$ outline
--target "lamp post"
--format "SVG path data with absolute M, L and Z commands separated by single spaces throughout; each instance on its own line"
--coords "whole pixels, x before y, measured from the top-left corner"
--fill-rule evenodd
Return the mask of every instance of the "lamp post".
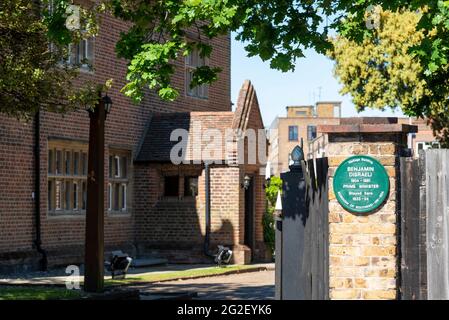
M 84 290 L 87 292 L 102 292 L 104 284 L 104 160 L 105 122 L 107 115 L 110 111 L 112 104 L 112 100 L 107 96 L 100 98 L 96 108 L 88 109 L 90 120 L 88 163 L 87 190 L 86 224 L 85 243 L 85 259 L 84 282 Z

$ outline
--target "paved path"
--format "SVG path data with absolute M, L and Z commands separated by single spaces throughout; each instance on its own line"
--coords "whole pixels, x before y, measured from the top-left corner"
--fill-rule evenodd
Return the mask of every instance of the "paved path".
M 161 293 L 177 293 L 188 292 L 193 293 L 198 292 L 198 299 L 207 300 L 232 300 L 236 299 L 253 300 L 274 299 L 274 270 L 267 270 L 269 271 L 253 272 L 240 274 L 185 280 L 162 282 L 139 288 L 143 294 L 148 293 L 154 294 Z

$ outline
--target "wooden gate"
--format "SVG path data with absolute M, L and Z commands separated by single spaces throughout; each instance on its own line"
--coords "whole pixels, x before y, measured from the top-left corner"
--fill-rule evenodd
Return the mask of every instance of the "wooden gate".
M 321 158 L 302 162 L 301 166 L 296 167 L 292 166 L 290 172 L 281 175 L 283 182 L 282 217 L 276 219 L 276 298 L 284 300 L 300 299 L 298 300 L 321 300 L 329 298 L 329 286 L 328 221 L 328 158 Z
M 401 231 L 400 235 L 401 247 L 400 253 L 401 259 L 400 281 L 401 289 L 401 298 L 406 300 L 423 299 L 449 299 L 449 162 L 449 150 L 428 150 L 421 153 L 419 159 L 401 158 L 401 181 L 400 185 L 401 205 L 400 215 L 401 221 Z

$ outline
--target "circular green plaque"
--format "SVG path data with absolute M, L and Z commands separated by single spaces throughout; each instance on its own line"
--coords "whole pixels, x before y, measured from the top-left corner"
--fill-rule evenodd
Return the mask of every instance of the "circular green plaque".
M 334 176 L 333 187 L 335 195 L 339 203 L 347 210 L 356 213 L 368 213 L 377 209 L 385 200 L 389 193 L 389 177 L 384 167 L 374 158 L 366 156 L 352 156 L 344 161 L 337 169 Z

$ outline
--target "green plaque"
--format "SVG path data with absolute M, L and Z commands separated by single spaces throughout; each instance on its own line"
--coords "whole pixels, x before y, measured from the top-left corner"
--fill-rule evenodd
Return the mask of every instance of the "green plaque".
M 333 185 L 334 192 L 339 203 L 347 210 L 356 213 L 367 213 L 372 212 L 382 205 L 389 193 L 389 177 L 384 167 L 374 158 L 366 156 L 352 156 L 344 161 L 337 169 L 334 176 Z

